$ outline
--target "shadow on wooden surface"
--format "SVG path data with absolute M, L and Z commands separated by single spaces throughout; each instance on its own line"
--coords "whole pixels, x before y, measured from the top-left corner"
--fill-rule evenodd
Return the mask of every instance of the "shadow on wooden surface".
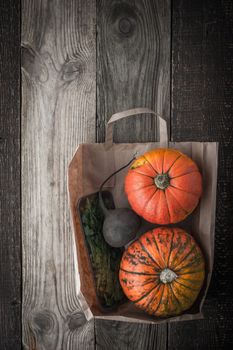
M 211 284 L 204 307 L 205 320 L 172 324 L 168 326 L 168 349 L 190 350 L 211 349 L 231 349 L 233 344 L 232 328 L 233 320 L 233 304 L 232 300 L 233 286 L 233 267 L 232 263 L 233 255 L 233 243 L 232 232 L 233 220 L 232 216 L 233 210 L 233 169 L 232 156 L 233 150 L 232 137 L 233 121 L 232 117 L 233 107 L 232 103 L 233 89 L 233 70 L 232 66 L 233 50 L 232 40 L 233 36 L 233 4 L 231 0 L 218 1 L 206 0 L 200 0 L 194 1 L 173 1 L 172 54 L 173 69 L 172 76 L 172 139 L 176 141 L 187 140 L 210 141 L 220 141 L 219 158 L 215 250 L 215 260 Z
M 20 213 L 20 103 L 20 3 L 13 0 L 4 0 L 0 2 L 0 349 L 21 349 L 21 337 L 21 241 L 20 232 L 21 228 Z

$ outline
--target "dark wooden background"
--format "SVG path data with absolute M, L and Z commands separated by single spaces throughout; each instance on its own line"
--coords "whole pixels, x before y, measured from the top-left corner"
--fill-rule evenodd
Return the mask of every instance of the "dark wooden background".
M 153 349 L 233 349 L 233 232 L 233 2 L 229 0 L 166 0 L 109 0 L 25 1 L 1 0 L 0 5 L 0 349 L 20 349 L 22 345 L 26 349 Z M 78 142 L 103 141 L 106 120 L 115 112 L 131 107 L 150 107 L 165 115 L 170 127 L 170 138 L 174 141 L 220 141 L 214 273 L 204 308 L 205 320 L 184 322 L 165 325 L 150 325 L 100 321 L 86 323 L 75 298 L 73 258 L 72 253 L 72 233 L 69 222 L 65 178 L 67 164 Z M 114 134 L 117 142 L 154 140 L 155 122 L 149 117 L 119 125 Z M 53 221 L 44 221 L 42 203 L 54 197 L 60 202 L 54 208 Z M 33 185 L 39 189 L 34 193 Z M 41 187 L 37 185 L 42 177 Z M 43 152 L 38 151 L 38 143 Z M 20 70 L 22 65 L 22 83 Z

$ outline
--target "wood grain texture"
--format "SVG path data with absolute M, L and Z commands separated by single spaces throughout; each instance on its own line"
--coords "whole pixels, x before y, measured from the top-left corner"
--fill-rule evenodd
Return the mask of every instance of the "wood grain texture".
M 119 0 L 97 0 L 97 127 L 97 141 L 104 141 L 105 123 L 113 113 L 136 107 L 147 107 L 153 109 L 167 120 L 169 125 L 170 106 L 170 0 L 142 0 Z M 146 142 L 155 140 L 156 121 L 154 117 L 137 116 L 121 121 L 115 127 L 115 142 Z
M 118 350 L 150 350 L 156 349 L 166 350 L 167 338 L 166 324 L 162 326 L 141 324 L 131 323 L 125 322 L 109 321 L 105 321 L 95 320 L 96 336 L 96 349 L 99 350 L 111 349 Z
M 95 0 L 69 0 L 65 1 L 33 0 L 23 0 L 22 5 L 22 233 L 23 255 L 23 344 L 25 349 L 94 349 L 94 322 L 87 323 L 81 313 L 77 297 L 73 249 L 73 237 L 67 192 L 67 169 L 78 143 L 95 141 L 96 86 L 96 79 L 95 4 Z
M 21 225 L 20 220 L 20 4 L 11 0 L 0 2 L 0 349 L 5 350 L 16 350 L 21 348 L 21 250 L 20 229 Z
M 169 125 L 170 105 L 170 1 L 150 0 L 137 1 L 121 0 L 97 0 L 97 141 L 103 141 L 105 133 L 105 123 L 113 113 L 136 107 L 150 107 L 166 118 Z M 151 325 L 115 322 L 108 322 L 100 320 L 95 320 L 96 338 L 97 349 L 162 349 L 166 349 L 167 335 L 167 325 Z M 155 118 L 147 116 L 138 116 L 119 122 L 115 128 L 114 142 L 139 142 L 155 140 L 156 122 Z
M 232 137 L 233 120 L 232 116 L 233 110 L 232 98 L 233 94 L 233 71 L 232 67 L 233 49 L 233 4 L 231 0 L 217 1 L 208 0 L 202 1 L 173 1 L 173 47 L 172 100 L 173 107 L 172 112 L 172 140 L 177 141 L 185 140 L 220 141 L 217 203 L 216 224 L 215 257 L 213 276 L 204 309 L 205 319 L 197 322 L 185 322 L 169 325 L 168 344 L 168 349 L 204 349 L 231 349 L 233 342 L 232 328 L 233 320 L 233 304 L 232 300 L 233 286 L 232 276 L 233 272 L 233 240 L 232 236 L 233 216 L 233 161 L 232 154 L 233 150 Z

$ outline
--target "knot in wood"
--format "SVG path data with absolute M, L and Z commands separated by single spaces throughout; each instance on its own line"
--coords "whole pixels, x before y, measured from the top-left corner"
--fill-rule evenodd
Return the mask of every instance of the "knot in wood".
M 85 63 L 84 61 L 78 60 L 76 61 L 70 61 L 65 63 L 62 68 L 62 80 L 67 82 L 72 81 L 78 78 L 79 78 L 80 81 L 80 77 L 84 74 L 86 68 Z
M 83 325 L 87 323 L 87 321 L 84 314 L 82 312 L 78 312 L 80 313 L 77 313 L 67 316 L 68 326 L 71 331 L 72 331 L 83 326 Z
M 137 15 L 136 15 L 134 7 L 128 4 L 124 3 L 122 4 L 118 4 L 114 6 L 111 10 L 111 14 L 109 18 L 110 20 L 109 24 L 111 25 L 110 31 L 114 30 L 113 31 L 113 35 L 119 40 L 126 39 L 131 37 L 135 35 L 135 32 L 136 24 L 138 21 Z
M 42 335 L 51 333 L 55 327 L 55 323 L 56 317 L 54 313 L 48 310 L 42 310 L 40 311 L 34 311 L 32 315 L 31 316 L 31 328 L 38 334 Z
M 132 30 L 132 24 L 129 18 L 125 17 L 124 17 L 119 20 L 119 31 L 123 34 L 128 35 Z

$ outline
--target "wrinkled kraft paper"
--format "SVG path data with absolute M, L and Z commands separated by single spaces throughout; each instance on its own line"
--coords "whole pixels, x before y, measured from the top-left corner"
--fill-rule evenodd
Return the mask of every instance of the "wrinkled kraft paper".
M 203 318 L 202 308 L 211 278 L 214 256 L 215 215 L 218 154 L 218 143 L 212 142 L 172 142 L 168 143 L 166 123 L 162 118 L 157 117 L 160 138 L 160 142 L 126 144 L 113 144 L 112 140 L 113 130 L 113 123 L 120 119 L 133 115 L 145 113 L 156 114 L 152 111 L 144 108 L 136 109 L 115 114 L 108 122 L 106 133 L 106 142 L 102 144 L 80 144 L 69 166 L 68 177 L 68 185 L 70 204 L 74 230 L 74 250 L 77 255 L 76 274 L 77 290 L 81 307 L 88 320 L 94 317 L 104 319 L 136 322 L 159 323 L 198 319 Z M 182 315 L 165 319 L 160 319 L 149 315 L 137 308 L 130 302 L 119 306 L 117 310 L 107 312 L 102 310 L 99 304 L 95 289 L 95 283 L 91 265 L 77 209 L 78 200 L 82 197 L 98 191 L 101 184 L 109 175 L 132 159 L 136 152 L 139 156 L 149 150 L 164 147 L 174 148 L 184 153 L 193 159 L 198 165 L 203 177 L 203 194 L 197 208 L 185 221 L 176 225 L 184 228 L 192 234 L 201 247 L 204 253 L 206 262 L 206 280 L 198 299 L 192 308 Z M 124 169 L 109 181 L 106 185 L 106 189 L 112 193 L 116 207 L 129 207 L 124 191 L 124 178 L 128 169 Z

